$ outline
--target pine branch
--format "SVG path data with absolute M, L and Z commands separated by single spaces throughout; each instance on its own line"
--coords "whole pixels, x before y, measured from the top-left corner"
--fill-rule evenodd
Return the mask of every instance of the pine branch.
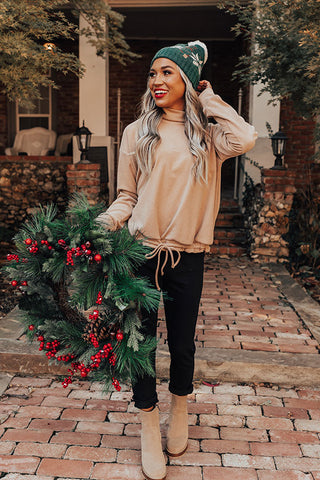
M 73 292 L 72 299 L 73 304 L 77 306 L 86 310 L 96 303 L 97 295 L 99 291 L 106 291 L 106 282 L 105 275 L 103 272 L 96 269 L 88 269 L 87 273 L 76 269 L 72 274 L 74 294 Z
M 53 283 L 57 283 L 62 281 L 67 275 L 67 268 L 66 264 L 65 255 L 55 255 L 42 263 L 42 272 L 46 273 L 50 277 L 52 278 Z
M 125 313 L 124 328 L 123 327 L 124 334 L 128 334 L 127 343 L 128 347 L 133 349 L 135 352 L 139 350 L 139 342 L 143 342 L 144 336 L 140 333 L 141 325 L 141 321 L 138 314 L 135 310 L 130 310 Z
M 138 308 L 143 308 L 148 311 L 157 310 L 160 303 L 161 293 L 154 288 L 150 283 L 148 279 L 137 277 L 121 275 L 114 277 L 114 282 L 111 294 L 116 300 L 120 300 L 125 304 L 135 303 Z
M 155 355 L 155 351 L 157 344 L 157 340 L 152 337 L 145 337 L 143 341 L 139 345 L 139 351 L 134 351 L 126 346 L 125 342 L 121 342 L 116 349 L 117 358 L 116 371 L 119 376 L 125 375 L 131 378 L 133 382 L 139 377 L 146 375 L 156 376 L 152 364 L 152 356 Z

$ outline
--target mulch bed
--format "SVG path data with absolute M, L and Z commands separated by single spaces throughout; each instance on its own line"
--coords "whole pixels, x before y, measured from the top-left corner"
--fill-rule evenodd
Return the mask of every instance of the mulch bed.
M 320 304 L 320 271 L 319 267 L 315 269 L 311 269 L 310 267 L 300 267 L 298 271 L 290 271 L 291 275 L 305 290 L 312 298 Z
M 2 274 L 0 272 L 0 319 L 6 316 L 16 305 L 18 301 L 17 296 L 14 294 L 14 290 L 8 282 L 8 280 L 4 278 Z
M 6 279 L 0 270 L 0 319 L 4 317 L 17 305 L 18 301 L 18 297 L 15 295 L 14 290 L 7 278 Z M 1 242 L 0 245 L 0 269 L 4 264 L 7 255 L 12 249 L 9 243 Z

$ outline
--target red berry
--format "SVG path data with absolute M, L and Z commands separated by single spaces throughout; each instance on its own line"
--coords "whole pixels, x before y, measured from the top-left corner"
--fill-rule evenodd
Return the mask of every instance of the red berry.
M 100 254 L 96 254 L 94 257 L 94 259 L 96 262 L 100 262 L 102 260 L 102 256 Z
M 16 280 L 12 280 L 14 281 L 11 281 L 11 285 L 14 287 L 15 287 L 19 284 L 18 283 Z
M 27 238 L 25 241 L 26 245 L 31 245 L 32 243 L 32 239 L 31 238 Z
M 28 326 L 28 329 L 31 331 L 33 331 L 35 327 L 34 326 L 33 324 L 32 324 Z
M 118 331 L 116 335 L 116 339 L 119 341 L 122 341 L 123 339 L 123 333 L 120 331 Z
M 21 281 L 21 286 L 27 286 L 28 285 L 27 281 L 23 281 L 22 283 Z

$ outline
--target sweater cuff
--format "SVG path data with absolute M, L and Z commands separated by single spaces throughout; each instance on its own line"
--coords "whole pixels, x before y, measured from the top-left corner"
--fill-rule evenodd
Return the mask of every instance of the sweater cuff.
M 108 230 L 110 231 L 114 231 L 118 228 L 116 228 L 116 224 L 114 220 L 108 213 L 105 212 L 101 214 L 95 220 Z
M 200 93 L 199 98 L 200 101 L 203 107 L 205 106 L 206 99 L 207 97 L 212 98 L 215 94 L 212 88 L 210 87 L 208 87 Z

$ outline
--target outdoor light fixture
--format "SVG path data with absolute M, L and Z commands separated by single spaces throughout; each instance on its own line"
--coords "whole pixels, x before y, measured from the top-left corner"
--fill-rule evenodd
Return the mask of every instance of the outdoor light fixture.
M 278 132 L 272 135 L 271 138 L 273 155 L 276 157 L 275 162 L 273 169 L 280 169 L 284 168 L 284 167 L 282 163 L 282 158 L 285 153 L 286 145 L 288 138 L 283 132 L 279 131 Z
M 47 42 L 43 44 L 43 47 L 48 51 L 52 53 L 55 53 L 56 47 L 57 46 L 53 43 L 51 42 Z
M 86 154 L 89 149 L 91 140 L 91 136 L 92 134 L 88 128 L 84 126 L 84 120 L 83 123 L 82 127 L 78 127 L 74 135 L 77 137 L 77 141 L 78 147 L 81 153 L 81 156 L 80 163 L 90 163 L 88 159 L 87 161 Z

